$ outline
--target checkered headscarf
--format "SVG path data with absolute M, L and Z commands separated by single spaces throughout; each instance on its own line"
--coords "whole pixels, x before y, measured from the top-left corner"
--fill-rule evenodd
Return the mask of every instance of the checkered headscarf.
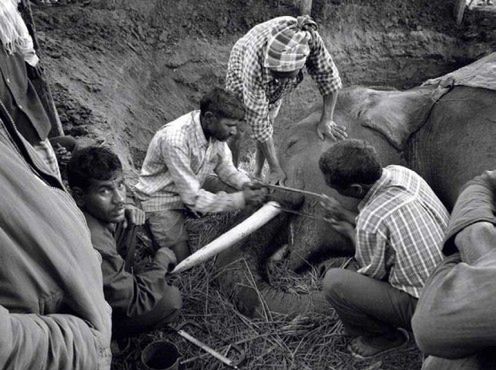
M 18 52 L 23 56 L 25 61 L 33 66 L 37 64 L 39 60 L 34 49 L 33 41 L 23 20 L 17 8 L 19 0 L 0 0 L 0 41 L 7 52 L 10 54 Z
M 307 58 L 310 53 L 309 41 L 312 37 L 311 31 L 317 30 L 317 25 L 310 16 L 306 15 L 291 19 L 287 27 L 279 31 L 274 33 L 268 42 L 264 60 L 264 67 L 268 68 L 275 71 L 284 72 L 289 72 L 301 69 L 305 64 Z

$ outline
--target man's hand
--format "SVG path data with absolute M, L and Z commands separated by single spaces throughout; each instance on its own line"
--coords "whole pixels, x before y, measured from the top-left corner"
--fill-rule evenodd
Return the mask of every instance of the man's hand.
M 284 185 L 285 181 L 287 177 L 285 173 L 282 169 L 283 168 L 273 168 L 275 169 L 270 169 L 267 180 L 269 184 L 278 185 Z
M 167 269 L 167 273 L 173 270 L 177 264 L 177 259 L 173 251 L 170 249 L 166 247 L 161 247 L 156 253 L 154 257 L 154 261 L 155 261 L 163 266 Z
M 353 226 L 355 221 L 356 214 L 344 207 L 336 198 L 324 195 L 324 199 L 320 200 L 320 204 L 329 214 L 329 218 L 341 221 L 345 221 Z
M 329 217 L 324 219 L 328 222 L 329 222 L 334 229 L 341 234 L 345 236 L 353 241 L 355 240 L 355 228 L 352 224 L 345 220 L 339 220 L 335 218 L 331 217 Z
M 265 199 L 267 195 L 268 194 L 267 189 L 263 188 L 256 190 L 251 190 L 249 189 L 243 190 L 243 194 L 246 206 L 247 205 L 257 205 L 265 201 Z
M 343 126 L 337 125 L 334 121 L 330 120 L 321 120 L 317 126 L 317 134 L 322 141 L 327 137 L 328 137 L 336 141 L 346 139 L 347 137 L 346 128 Z
M 145 212 L 138 208 L 132 205 L 126 205 L 125 208 L 125 219 L 126 225 L 124 226 L 131 225 L 135 225 L 139 226 L 144 224 L 145 222 Z
M 264 188 L 264 184 L 262 181 L 255 179 L 242 185 L 241 190 L 258 190 Z
M 69 162 L 72 157 L 72 153 L 59 143 L 57 143 L 55 148 L 54 149 L 56 156 L 57 160 L 61 166 L 65 166 Z

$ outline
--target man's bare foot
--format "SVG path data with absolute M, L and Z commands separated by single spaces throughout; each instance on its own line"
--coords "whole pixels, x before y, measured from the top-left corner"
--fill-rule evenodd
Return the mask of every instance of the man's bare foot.
M 409 339 L 407 332 L 401 329 L 384 336 L 360 336 L 353 339 L 348 347 L 349 350 L 354 357 L 361 359 L 368 359 L 379 355 L 383 355 L 397 349 L 401 348 L 407 344 Z

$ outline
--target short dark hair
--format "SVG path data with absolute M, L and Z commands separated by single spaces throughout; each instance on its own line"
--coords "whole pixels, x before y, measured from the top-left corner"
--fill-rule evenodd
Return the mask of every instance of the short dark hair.
M 215 87 L 203 96 L 200 102 L 200 107 L 201 115 L 204 115 L 208 111 L 213 113 L 218 118 L 226 118 L 240 120 L 244 120 L 244 105 L 234 94 L 224 89 L 217 87 Z
M 362 184 L 372 184 L 381 178 L 382 172 L 382 168 L 377 154 L 373 146 L 369 145 L 366 141 L 354 139 L 349 139 L 338 142 L 333 145 L 325 152 L 321 156 L 319 160 L 319 166 L 327 181 L 332 185 L 342 188 L 346 188 L 355 183 Z
M 108 180 L 112 178 L 117 171 L 122 171 L 122 165 L 117 155 L 107 148 L 99 146 L 90 146 L 78 150 L 72 154 L 72 157 L 67 166 L 67 176 L 69 185 L 71 188 L 78 187 L 85 191 L 88 189 L 91 179 L 98 180 Z

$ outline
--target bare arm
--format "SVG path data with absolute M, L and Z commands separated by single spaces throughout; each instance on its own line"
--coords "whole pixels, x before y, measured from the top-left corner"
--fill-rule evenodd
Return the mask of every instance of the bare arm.
M 334 140 L 341 140 L 347 138 L 346 128 L 342 126 L 336 124 L 333 119 L 335 105 L 337 100 L 338 92 L 337 90 L 323 96 L 323 106 L 320 120 L 317 125 L 317 133 L 320 139 L 324 140 L 326 136 Z
M 264 142 L 259 142 L 258 144 L 264 155 L 267 160 L 269 167 L 269 183 L 274 184 L 279 183 L 283 183 L 286 179 L 286 175 L 282 169 L 279 162 L 276 151 L 274 143 L 272 136 Z

